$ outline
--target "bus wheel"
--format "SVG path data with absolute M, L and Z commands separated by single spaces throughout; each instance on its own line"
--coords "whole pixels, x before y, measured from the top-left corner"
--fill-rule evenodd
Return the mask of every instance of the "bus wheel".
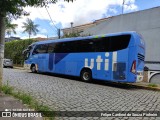
M 36 66 L 34 65 L 31 66 L 31 71 L 32 73 L 36 73 L 37 71 L 36 70 Z
M 83 81 L 90 82 L 92 79 L 92 74 L 91 70 L 87 69 L 85 69 L 81 71 L 81 75 L 80 76 Z

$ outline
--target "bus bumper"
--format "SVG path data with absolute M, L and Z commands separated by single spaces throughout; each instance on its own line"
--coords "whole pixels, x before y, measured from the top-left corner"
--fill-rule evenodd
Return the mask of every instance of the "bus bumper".
M 143 80 L 143 71 L 137 71 L 137 77 L 136 82 L 142 82 Z

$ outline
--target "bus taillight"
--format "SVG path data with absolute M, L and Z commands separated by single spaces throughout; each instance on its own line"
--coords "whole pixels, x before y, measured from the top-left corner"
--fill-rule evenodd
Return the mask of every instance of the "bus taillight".
M 136 74 L 136 60 L 134 60 L 132 64 L 131 71 L 132 73 Z

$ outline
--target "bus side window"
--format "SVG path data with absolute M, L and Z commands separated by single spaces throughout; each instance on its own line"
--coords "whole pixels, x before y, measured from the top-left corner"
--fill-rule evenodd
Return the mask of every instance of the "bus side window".
M 64 42 L 63 44 L 63 48 L 62 48 L 64 53 L 72 53 L 76 52 L 76 46 L 75 41 L 72 41 L 68 42 Z
M 118 36 L 114 36 L 110 37 L 111 46 L 110 47 L 110 51 L 116 51 L 120 50 L 125 49 L 127 48 L 130 41 L 131 35 L 122 35 Z
M 109 51 L 110 47 L 110 42 L 108 37 L 101 37 L 103 38 L 98 38 L 94 39 L 95 47 L 95 51 L 98 52 L 109 52 L 110 50 Z
M 54 50 L 55 53 L 61 53 L 62 51 L 62 42 L 58 43 L 55 43 Z
M 94 52 L 95 51 L 94 48 L 94 44 L 93 40 L 90 40 L 87 39 L 83 40 L 77 41 L 77 52 Z
M 33 49 L 32 55 L 38 54 L 37 49 L 38 45 L 36 47 L 35 45 L 34 51 Z
M 32 54 L 35 55 L 35 54 L 46 53 L 47 51 L 47 44 L 39 44 L 41 45 L 37 45 L 34 50 Z
M 71 52 L 69 47 L 68 44 L 69 43 L 70 45 L 70 42 L 63 42 L 61 48 L 61 52 L 63 53 L 67 53 Z
M 55 48 L 55 44 L 54 43 L 50 43 L 49 45 L 48 43 L 48 48 L 47 53 L 53 53 Z
M 73 41 L 67 42 L 69 41 L 66 42 L 56 43 L 55 48 L 55 52 L 60 53 L 72 53 L 76 52 L 76 46 L 75 41 Z

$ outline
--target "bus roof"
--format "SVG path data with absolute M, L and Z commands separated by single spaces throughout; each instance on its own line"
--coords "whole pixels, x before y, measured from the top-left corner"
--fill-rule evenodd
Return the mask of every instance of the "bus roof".
M 33 44 L 37 44 L 52 43 L 60 42 L 71 41 L 81 40 L 88 39 L 97 38 L 111 36 L 121 35 L 132 34 L 133 35 L 138 33 L 134 31 L 126 31 L 128 32 L 124 32 L 112 33 L 108 34 L 96 35 L 91 36 L 79 37 L 64 38 L 63 39 L 49 40 L 41 41 L 33 43 Z

